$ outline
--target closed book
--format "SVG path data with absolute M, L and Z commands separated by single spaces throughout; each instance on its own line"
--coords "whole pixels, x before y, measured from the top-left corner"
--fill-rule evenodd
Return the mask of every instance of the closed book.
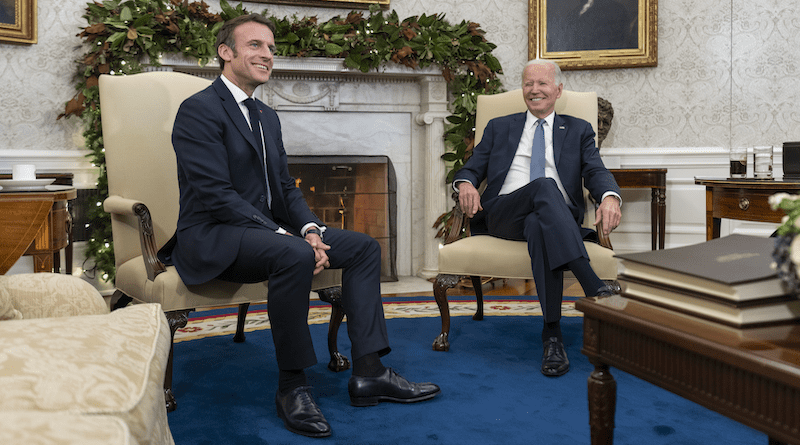
M 702 294 L 693 293 L 684 290 L 626 278 L 621 276 L 619 280 L 622 288 L 622 295 L 626 297 L 669 309 L 682 313 L 725 324 L 734 327 L 739 328 L 779 323 L 800 318 L 800 301 L 796 297 L 787 295 L 745 302 L 736 302 Z
M 621 271 L 620 275 L 684 290 L 696 294 L 703 294 L 737 302 L 761 299 L 784 295 L 785 292 L 773 266 L 772 254 L 775 248 L 775 239 L 743 235 L 731 235 L 726 237 L 684 247 L 627 254 L 616 255 L 620 260 Z

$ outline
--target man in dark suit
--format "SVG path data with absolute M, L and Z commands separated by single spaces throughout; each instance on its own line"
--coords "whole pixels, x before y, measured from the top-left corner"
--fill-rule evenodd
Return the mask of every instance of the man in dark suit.
M 459 191 L 459 202 L 464 213 L 472 219 L 473 232 L 485 232 L 501 238 L 527 241 L 536 288 L 542 305 L 544 324 L 542 336 L 544 347 L 541 371 L 545 376 L 559 376 L 569 371 L 569 362 L 563 345 L 560 324 L 564 268 L 572 270 L 587 296 L 613 294 L 613 289 L 602 282 L 590 267 L 583 240 L 586 233 L 580 228 L 585 210 L 582 189 L 584 184 L 594 198 L 601 203 L 596 212 L 597 219 L 606 235 L 618 225 L 621 218 L 619 188 L 613 176 L 603 165 L 594 141 L 595 134 L 588 122 L 569 116 L 555 114 L 554 107 L 563 90 L 560 68 L 551 61 L 531 60 L 523 71 L 523 95 L 529 111 L 493 119 L 487 124 L 481 141 L 465 164 L 455 175 L 454 185 Z M 482 197 L 476 189 L 485 179 L 488 183 Z
M 409 403 L 430 399 L 441 391 L 432 383 L 413 384 L 382 364 L 379 357 L 390 352 L 380 293 L 380 245 L 365 234 L 326 227 L 310 210 L 289 172 L 277 113 L 252 96 L 256 87 L 268 81 L 273 67 L 274 24 L 261 15 L 253 14 L 229 20 L 219 31 L 216 44 L 222 75 L 209 87 L 186 100 L 181 106 L 173 128 L 173 144 L 177 157 L 180 192 L 180 211 L 176 235 L 158 254 L 174 266 L 187 286 L 215 279 L 246 283 L 269 280 L 268 308 L 279 371 L 276 411 L 290 431 L 312 437 L 330 436 L 330 427 L 311 395 L 303 369 L 317 363 L 307 322 L 312 276 L 327 267 L 342 268 L 342 304 L 347 317 L 348 333 L 352 343 L 353 373 L 348 385 L 351 403 L 356 406 L 375 405 L 382 401 Z

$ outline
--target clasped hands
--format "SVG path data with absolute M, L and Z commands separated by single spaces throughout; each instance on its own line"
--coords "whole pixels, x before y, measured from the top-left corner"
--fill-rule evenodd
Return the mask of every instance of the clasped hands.
M 323 242 L 321 238 L 315 233 L 307 233 L 304 239 L 312 246 L 315 256 L 315 264 L 314 275 L 318 274 L 325 268 L 331 267 L 326 251 L 330 249 L 331 247 Z
M 620 223 L 621 219 L 620 200 L 613 196 L 606 196 L 596 211 L 596 223 L 607 237 Z M 459 195 L 459 204 L 462 211 L 467 217 L 472 218 L 479 211 L 483 209 L 481 205 L 479 192 L 471 183 L 466 181 L 458 183 Z

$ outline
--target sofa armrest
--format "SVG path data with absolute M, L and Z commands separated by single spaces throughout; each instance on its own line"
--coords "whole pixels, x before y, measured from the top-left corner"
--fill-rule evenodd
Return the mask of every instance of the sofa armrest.
M 157 255 L 158 249 L 153 230 L 151 215 L 146 205 L 140 201 L 124 198 L 116 195 L 112 195 L 105 199 L 103 205 L 106 212 L 114 214 L 114 213 L 128 216 L 136 216 L 138 223 L 138 227 L 142 257 L 144 261 L 149 281 L 153 281 L 158 274 L 166 271 L 166 266 L 158 259 Z
M 70 316 L 108 314 L 109 309 L 101 294 L 89 283 L 75 276 L 51 273 L 26 273 L 0 276 L 0 301 L 0 307 L 5 302 L 10 302 L 11 307 L 17 310 L 24 319 L 65 317 Z

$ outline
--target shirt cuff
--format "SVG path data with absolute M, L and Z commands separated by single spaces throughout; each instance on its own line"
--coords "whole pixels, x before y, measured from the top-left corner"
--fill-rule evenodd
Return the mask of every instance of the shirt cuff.
M 305 237 L 307 231 L 312 228 L 317 228 L 322 233 L 326 232 L 327 227 L 323 226 L 320 226 L 315 223 L 311 222 L 313 223 L 308 223 L 302 227 L 301 232 L 301 236 Z
M 459 192 L 458 185 L 458 184 L 463 182 L 467 182 L 471 184 L 471 181 L 470 181 L 466 179 L 457 179 L 459 180 L 454 180 L 452 184 L 454 191 Z
M 608 191 L 602 195 L 601 202 L 608 196 L 613 196 L 615 197 L 619 200 L 620 208 L 622 204 L 622 200 L 620 196 L 620 195 L 615 192 L 611 191 Z

